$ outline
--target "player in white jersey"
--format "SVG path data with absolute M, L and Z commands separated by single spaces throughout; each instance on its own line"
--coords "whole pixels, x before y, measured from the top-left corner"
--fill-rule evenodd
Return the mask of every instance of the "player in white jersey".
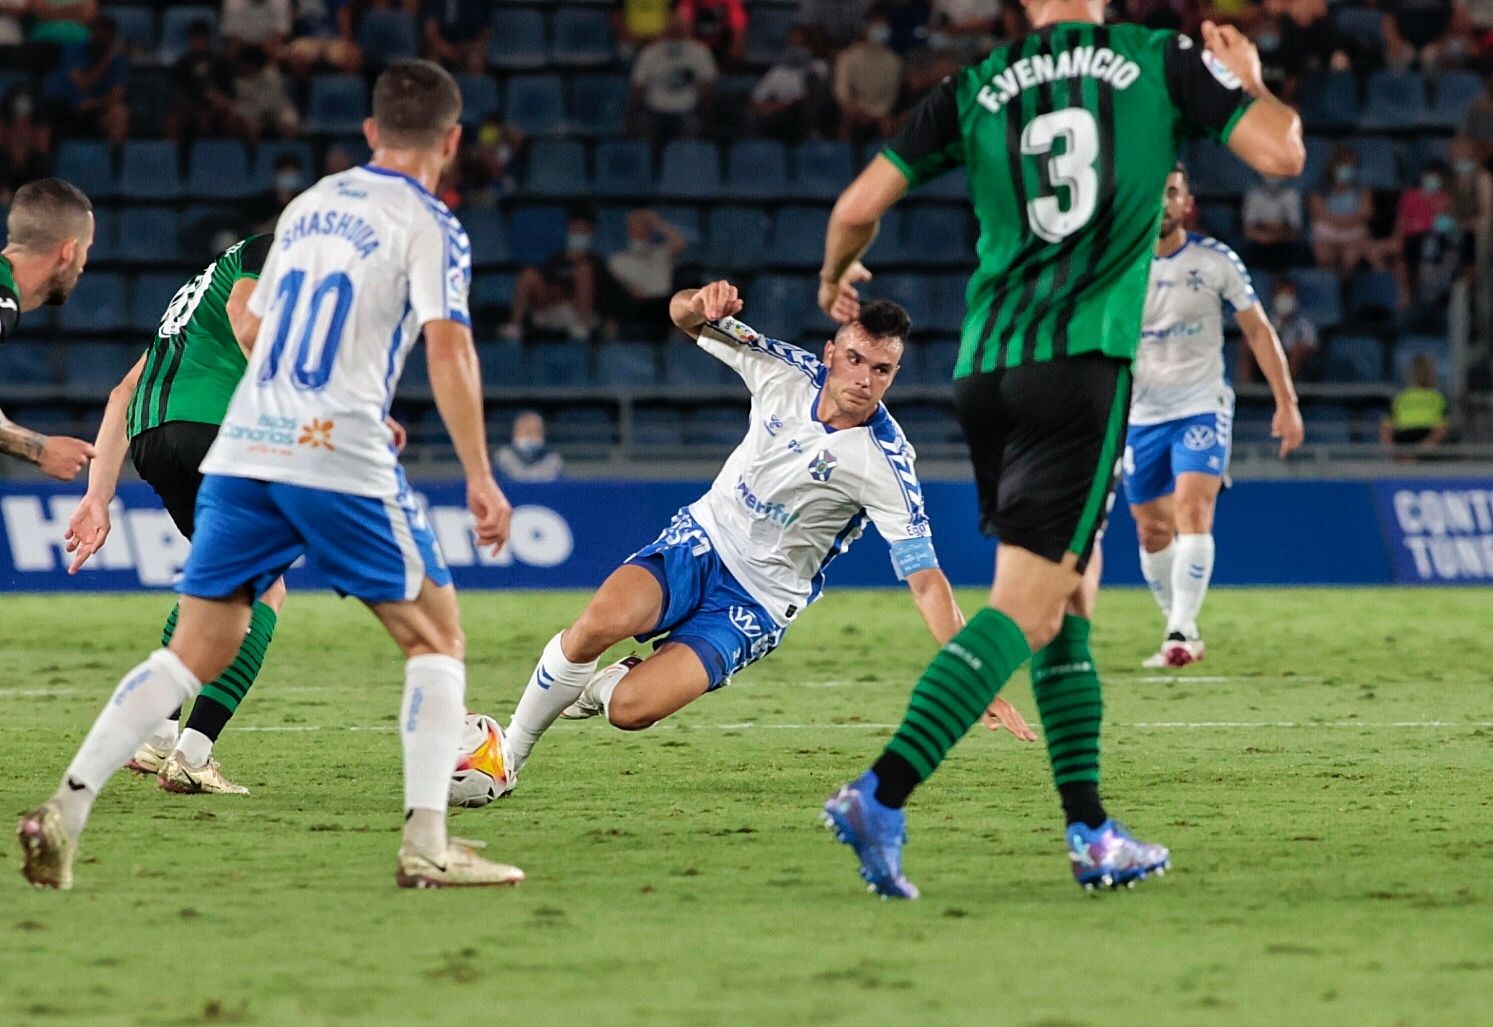
M 910 445 L 880 400 L 895 377 L 910 324 L 903 309 L 889 302 L 869 303 L 825 345 L 823 361 L 797 347 L 762 336 L 733 317 L 743 306 L 733 285 L 722 281 L 674 295 L 670 310 L 674 323 L 741 376 L 752 393 L 749 429 L 704 496 L 679 512 L 658 539 L 632 556 L 605 581 L 576 622 L 549 641 L 504 735 L 510 789 L 538 739 L 562 714 L 573 719 L 601 714 L 624 731 L 646 728 L 728 682 L 734 673 L 772 652 L 793 620 L 821 595 L 826 569 L 861 533 L 868 519 L 889 544 L 896 575 L 906 581 L 919 612 L 940 646 L 956 634 L 965 621 L 937 561 Z M 598 659 L 608 648 L 631 637 L 654 642 L 654 653 L 597 670 Z M 986 721 L 1030 742 L 1035 737 L 1014 709 L 998 698 Z
M 1228 303 L 1272 391 L 1276 406 L 1271 428 L 1283 458 L 1302 443 L 1304 429 L 1289 369 L 1276 333 L 1256 297 L 1246 268 L 1229 247 L 1214 239 L 1186 231 L 1183 223 L 1194 203 L 1181 165 L 1168 176 L 1160 234 L 1157 242 L 1137 356 L 1123 469 L 1125 490 L 1138 530 L 1142 571 L 1167 620 L 1161 650 L 1146 661 L 1145 666 L 1182 666 L 1203 658 L 1205 648 L 1197 624 L 1214 563 L 1213 515 L 1229 460 L 1235 397 L 1223 365 L 1223 305 Z
M 522 879 L 517 868 L 485 860 L 446 837 L 445 809 L 465 712 L 464 643 L 450 573 L 397 465 L 386 416 L 406 355 L 423 330 L 433 393 L 467 477 L 468 500 L 480 543 L 497 547 L 506 539 L 511 508 L 492 477 L 486 450 L 480 380 L 467 307 L 471 252 L 464 231 L 432 191 L 460 144 L 460 94 L 452 77 L 430 61 L 399 61 L 378 76 L 365 134 L 373 155 L 371 164 L 323 179 L 287 207 L 248 309 L 259 323 L 246 371 L 202 468 L 194 542 L 180 585 L 180 615 L 172 641 L 125 675 L 95 723 L 52 799 L 22 817 L 19 829 L 26 878 L 39 887 L 69 888 L 79 837 L 97 793 L 161 719 L 229 666 L 249 626 L 251 604 L 302 555 L 342 593 L 365 601 L 408 657 L 399 727 L 404 754 L 404 833 L 395 873 L 400 887 L 501 885 Z

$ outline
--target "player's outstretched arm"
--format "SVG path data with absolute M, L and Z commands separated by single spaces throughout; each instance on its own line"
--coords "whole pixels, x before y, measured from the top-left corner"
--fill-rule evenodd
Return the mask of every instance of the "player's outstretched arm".
M 466 477 L 468 505 L 476 520 L 475 531 L 479 544 L 492 546 L 495 553 L 507 541 L 512 508 L 493 477 L 487 448 L 478 358 L 470 329 L 461 323 L 450 320 L 432 320 L 423 326 L 427 351 L 427 364 L 432 393 Z
M 68 574 L 76 574 L 93 554 L 103 547 L 111 529 L 109 507 L 117 491 L 118 480 L 128 447 L 126 412 L 143 371 L 145 359 L 143 354 L 121 381 L 111 391 L 94 445 L 95 457 L 89 469 L 87 491 L 70 518 L 64 537 L 67 552 L 76 554 L 68 569 Z
M 1239 120 L 1228 137 L 1228 145 L 1233 152 L 1258 172 L 1269 175 L 1291 177 L 1300 175 L 1306 163 L 1300 116 L 1294 110 L 1277 99 L 1264 84 L 1257 47 L 1235 27 L 1206 21 L 1201 25 L 1204 44 L 1240 81 L 1243 89 L 1256 100 Z
M 1280 439 L 1280 456 L 1284 458 L 1301 445 L 1304 439 L 1304 426 L 1288 362 L 1277 333 L 1258 304 L 1237 313 L 1236 318 L 1256 362 L 1270 386 L 1275 401 L 1275 411 L 1272 422 L 1272 437 Z
M 250 353 L 257 338 L 262 319 L 248 310 L 248 301 L 257 286 L 257 278 L 242 277 L 235 281 L 225 305 L 226 312 L 236 341 L 242 351 L 246 356 Z
M 688 289 L 677 292 L 670 300 L 670 316 L 675 325 L 692 338 L 698 338 L 701 330 L 706 323 L 739 313 L 745 307 L 736 287 L 726 280 L 718 280 L 698 289 Z
M 0 413 L 0 453 L 14 456 L 36 465 L 46 474 L 59 480 L 69 481 L 76 477 L 94 454 L 93 446 L 83 440 L 62 436 L 47 436 L 18 425 Z
M 840 324 L 852 321 L 859 313 L 857 283 L 871 279 L 871 274 L 860 260 L 875 240 L 881 217 L 907 192 L 909 184 L 906 175 L 885 156 L 879 154 L 839 197 L 832 212 L 827 231 L 824 263 L 821 268 L 818 302 L 821 309 Z

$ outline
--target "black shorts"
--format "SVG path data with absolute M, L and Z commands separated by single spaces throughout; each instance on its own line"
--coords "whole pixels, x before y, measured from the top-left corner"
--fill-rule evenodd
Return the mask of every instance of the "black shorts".
M 1067 552 L 1075 553 L 1082 573 L 1102 530 L 1113 496 L 1127 425 L 1131 385 L 1130 362 L 1098 354 L 1085 354 L 968 376 L 955 382 L 956 409 L 969 443 L 979 495 L 982 531 L 1054 562 L 1061 562 Z
M 176 526 L 189 539 L 193 536 L 196 500 L 204 477 L 198 469 L 219 431 L 219 425 L 176 420 L 141 432 L 130 443 L 129 452 L 136 471 L 156 492 Z

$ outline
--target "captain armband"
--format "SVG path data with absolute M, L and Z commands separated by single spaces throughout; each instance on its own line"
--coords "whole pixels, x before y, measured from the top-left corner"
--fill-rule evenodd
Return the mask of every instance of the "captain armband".
M 938 568 L 939 564 L 932 540 L 928 537 L 917 537 L 894 542 L 889 547 L 893 566 L 899 580 L 905 580 L 911 575 L 919 571 Z

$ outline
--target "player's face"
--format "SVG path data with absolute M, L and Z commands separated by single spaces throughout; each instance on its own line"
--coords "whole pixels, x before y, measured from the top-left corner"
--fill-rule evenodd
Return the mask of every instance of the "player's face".
M 1184 176 L 1180 173 L 1174 172 L 1168 176 L 1163 201 L 1163 216 L 1160 231 L 1160 237 L 1169 236 L 1183 224 L 1193 205 L 1193 199 Z
M 60 247 L 58 256 L 59 266 L 44 287 L 44 304 L 58 306 L 64 304 L 74 290 L 86 264 L 88 253 L 94 238 L 94 221 L 90 214 L 84 235 Z
M 869 340 L 843 332 L 839 340 L 827 342 L 825 350 L 826 377 L 824 390 L 832 403 L 845 414 L 862 421 L 874 412 L 898 372 L 902 347 L 901 341 Z

